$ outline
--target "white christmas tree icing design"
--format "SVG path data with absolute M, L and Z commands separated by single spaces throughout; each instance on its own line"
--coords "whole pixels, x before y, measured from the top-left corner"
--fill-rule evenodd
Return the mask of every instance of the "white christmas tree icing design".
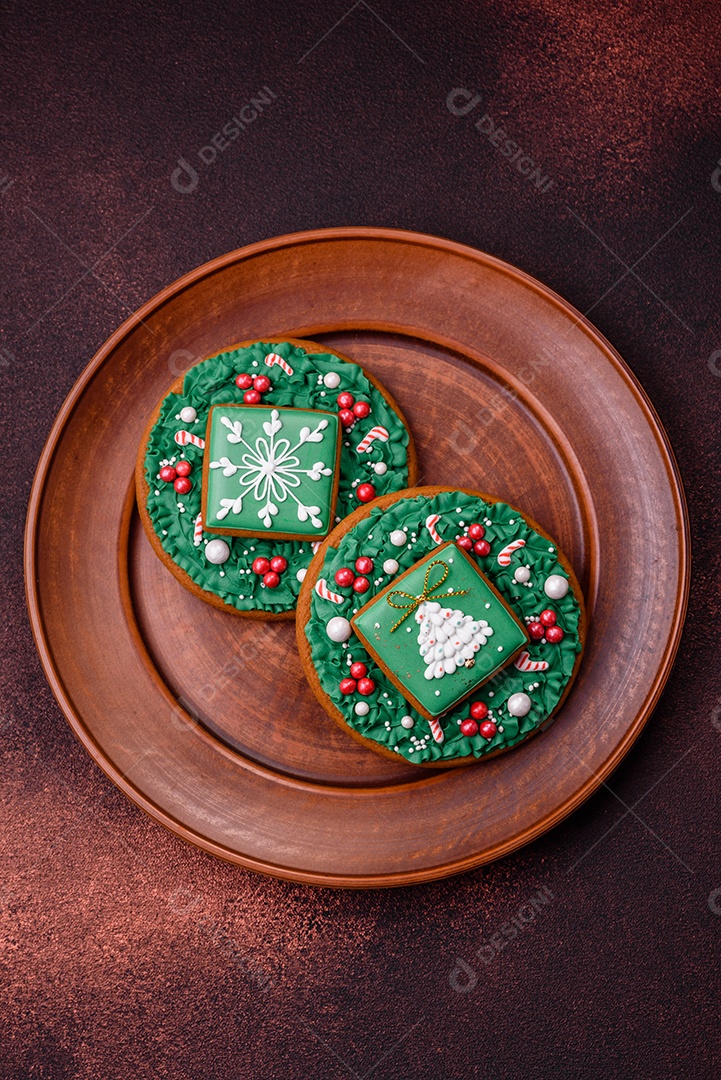
M 427 666 L 424 674 L 426 679 L 440 678 L 466 666 L 473 666 L 476 654 L 482 646 L 486 645 L 489 637 L 493 635 L 493 630 L 486 620 L 475 620 L 458 609 L 444 608 L 437 601 L 425 600 L 415 609 L 415 619 L 420 628 L 417 641 L 420 647 L 420 654 Z
M 221 508 L 215 516 L 222 521 L 229 513 L 240 514 L 245 498 L 251 497 L 261 505 L 257 515 L 266 528 L 270 528 L 276 515 L 280 512 L 278 504 L 284 502 L 289 497 L 297 503 L 297 519 L 303 523 L 309 519 L 315 528 L 323 528 L 320 506 L 304 504 L 292 490 L 300 485 L 300 476 L 307 476 L 313 481 L 319 481 L 321 477 L 331 475 L 332 470 L 319 461 L 306 469 L 295 452 L 306 443 L 322 443 L 328 419 L 320 420 L 314 430 L 306 426 L 301 429 L 297 443 L 292 447 L 289 438 L 276 438 L 283 427 L 283 420 L 277 409 L 272 409 L 269 421 L 262 423 L 266 437 L 258 436 L 253 447 L 244 440 L 242 422 L 221 415 L 220 420 L 230 430 L 226 437 L 229 444 L 244 446 L 247 452 L 240 456 L 240 465 L 223 455 L 218 461 L 210 461 L 210 469 L 221 469 L 227 478 L 239 472 L 238 480 L 241 490 L 236 499 L 220 499 Z

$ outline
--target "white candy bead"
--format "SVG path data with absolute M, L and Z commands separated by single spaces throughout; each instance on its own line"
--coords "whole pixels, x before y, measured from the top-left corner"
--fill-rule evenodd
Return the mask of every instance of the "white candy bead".
M 347 641 L 350 637 L 352 632 L 350 623 L 345 617 L 337 616 L 330 619 L 326 627 L 328 637 L 333 641 L 339 643 Z
M 549 575 L 544 584 L 544 591 L 549 598 L 555 600 L 559 600 L 566 596 L 569 588 L 569 584 L 568 579 L 560 575 Z
M 366 716 L 369 712 L 369 704 L 363 701 L 359 701 L 355 706 L 355 710 L 356 715 L 361 716 Z
M 224 564 L 228 559 L 230 555 L 230 547 L 224 540 L 218 539 L 213 539 L 205 546 L 205 556 L 208 562 L 217 565 Z
M 407 534 L 401 529 L 392 531 L 389 538 L 390 542 L 393 546 L 400 547 L 405 546 L 407 539 Z
M 185 423 L 193 423 L 197 418 L 197 411 L 191 406 L 187 406 L 182 408 L 179 415 L 181 420 Z
M 323 378 L 324 385 L 329 389 L 336 389 L 340 383 L 340 375 L 335 372 L 327 372 Z
M 307 568 L 302 567 L 298 570 L 296 574 L 296 578 L 299 582 L 303 582 L 307 572 Z
M 530 711 L 532 703 L 530 697 L 524 693 L 515 693 L 508 698 L 507 706 L 509 714 L 516 717 L 523 717 Z
M 392 575 L 396 574 L 399 568 L 399 564 L 396 560 L 392 559 L 387 559 L 383 564 L 383 570 L 386 575 Z
M 514 573 L 514 580 L 519 583 L 525 583 L 529 580 L 531 575 L 530 570 L 526 567 L 517 567 Z
M 401 719 L 401 725 L 404 729 L 411 730 L 414 726 L 414 720 L 411 716 L 407 715 Z
M 374 472 L 378 475 L 384 475 L 387 471 L 387 464 L 381 460 L 373 465 Z

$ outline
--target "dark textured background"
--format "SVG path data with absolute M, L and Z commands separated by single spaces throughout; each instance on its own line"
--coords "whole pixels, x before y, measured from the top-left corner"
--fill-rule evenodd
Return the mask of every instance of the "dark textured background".
M 715 3 L 411 2 L 348 2 L 153 5 L 6 3 L 0 39 L 2 58 L 0 405 L 3 415 L 3 512 L 2 813 L 0 1074 L 3 1078 L 468 1077 L 717 1077 L 721 892 L 718 829 L 720 763 L 718 409 L 721 381 L 719 278 L 721 126 L 717 117 L 721 11 Z M 696 565 L 689 619 L 674 673 L 654 717 L 612 782 L 561 827 L 511 858 L 454 881 L 392 892 L 340 893 L 268 881 L 206 857 L 156 826 L 114 789 L 75 741 L 44 681 L 25 616 L 21 553 L 24 514 L 35 464 L 57 409 L 96 349 L 130 312 L 179 275 L 223 252 L 285 231 L 344 224 L 388 225 L 427 231 L 480 247 L 536 275 L 589 315 L 621 352 L 648 391 L 675 446 L 690 503 Z M 484 111 L 525 149 L 554 183 L 541 194 L 473 126 Z M 197 152 L 264 85 L 277 97 L 211 165 L 200 162 Z M 454 86 L 479 92 L 483 102 L 465 118 L 451 115 L 444 100 Z M 176 192 L 169 180 L 181 157 L 194 163 L 199 180 L 190 194 Z

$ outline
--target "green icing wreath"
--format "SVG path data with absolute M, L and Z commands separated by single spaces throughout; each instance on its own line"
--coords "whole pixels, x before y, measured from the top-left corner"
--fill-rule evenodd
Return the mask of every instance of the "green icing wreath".
M 268 375 L 272 388 L 263 395 L 263 404 L 337 412 L 336 396 L 344 390 L 371 404 L 371 414 L 343 432 L 336 516 L 336 523 L 359 505 L 354 490 L 359 482 L 372 482 L 378 496 L 397 491 L 408 486 L 409 434 L 403 422 L 379 390 L 367 378 L 360 367 L 331 353 L 311 353 L 288 342 L 258 342 L 218 354 L 192 367 L 184 377 L 182 394 L 169 393 L 162 403 L 158 419 L 149 433 L 144 460 L 144 477 L 149 487 L 146 508 L 152 527 L 166 554 L 202 589 L 218 597 L 238 611 L 280 613 L 294 610 L 304 573 L 314 555 L 310 542 L 286 541 L 271 538 L 223 537 L 230 547 L 230 558 L 220 566 L 208 562 L 204 556 L 205 544 L 214 537 L 206 532 L 201 539 L 194 536 L 196 519 L 200 513 L 203 449 L 190 444 L 180 447 L 175 442 L 175 434 L 182 429 L 203 440 L 210 406 L 222 403 L 243 403 L 243 391 L 234 384 L 237 374 Z M 270 591 L 252 570 L 253 560 L 260 556 L 270 557 L 280 555 L 289 562 L 278 587 Z M 160 482 L 158 473 L 164 464 L 175 464 L 184 457 L 192 464 L 192 487 L 189 493 L 179 496 L 173 485 Z M 376 439 L 368 452 L 360 454 L 356 448 L 376 424 L 384 427 L 390 436 L 386 442 Z M 291 378 L 279 366 L 267 367 L 263 361 L 271 351 L 284 359 L 294 371 Z M 322 378 L 332 371 L 341 377 L 339 386 L 329 390 Z M 192 406 L 198 415 L 193 423 L 183 423 L 179 411 Z M 373 468 L 381 462 L 387 468 L 380 474 Z
M 550 600 L 543 589 L 549 575 L 570 576 L 558 558 L 556 546 L 530 526 L 518 512 L 502 502 L 490 503 L 462 492 L 445 492 L 435 495 L 401 499 L 384 509 L 376 508 L 344 536 L 336 548 L 328 546 L 318 578 L 327 582 L 344 603 L 332 602 L 313 590 L 305 632 L 321 687 L 352 730 L 416 764 L 430 764 L 470 756 L 479 757 L 514 746 L 538 729 L 557 707 L 572 676 L 582 645 L 583 612 L 571 586 L 563 599 Z M 445 740 L 440 744 L 431 737 L 428 720 L 412 708 L 354 635 L 344 643 L 334 643 L 325 630 L 330 619 L 340 615 L 350 620 L 360 607 L 437 546 L 424 522 L 432 514 L 441 517 L 435 527 L 443 542 L 459 538 L 471 523 L 483 523 L 491 551 L 486 557 L 473 556 L 482 570 L 523 623 L 527 624 L 547 609 L 553 609 L 565 634 L 561 643 L 531 640 L 526 648 L 531 661 L 546 661 L 548 669 L 527 674 L 510 664 L 458 706 L 439 718 Z M 375 560 L 370 588 L 361 598 L 333 584 L 337 569 L 352 566 L 361 555 Z M 497 730 L 492 738 L 462 735 L 460 725 L 469 715 L 469 703 L 482 700 Z M 372 696 L 344 695 L 339 686 L 352 663 L 363 662 L 376 686 Z M 520 719 L 509 714 L 506 704 L 511 694 L 528 693 L 532 703 L 531 711 Z M 518 538 L 526 545 L 512 554 L 509 567 L 500 566 L 496 558 L 500 550 Z M 409 542 L 401 548 L 390 543 L 391 532 L 405 530 Z M 520 567 L 530 567 L 530 580 L 523 585 L 515 581 L 514 572 Z M 382 572 L 383 563 L 392 558 L 400 567 L 390 576 Z M 409 716 L 414 722 L 410 730 L 400 722 Z M 363 711 L 369 706 L 366 716 L 355 712 L 359 702 Z

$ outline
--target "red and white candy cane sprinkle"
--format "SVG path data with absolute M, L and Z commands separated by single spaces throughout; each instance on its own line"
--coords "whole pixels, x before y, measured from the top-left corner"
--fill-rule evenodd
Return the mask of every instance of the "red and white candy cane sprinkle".
M 202 542 L 203 532 L 202 514 L 199 513 L 196 518 L 194 524 L 193 542 L 196 547 L 200 546 Z
M 324 599 L 336 604 L 340 604 L 344 602 L 344 597 L 341 595 L 330 590 L 325 579 L 321 578 L 316 581 L 315 590 L 318 595 Z
M 432 735 L 436 743 L 440 744 L 444 742 L 444 734 L 438 719 L 430 719 L 429 724 Z
M 522 539 L 517 539 L 506 546 L 500 551 L 497 557 L 497 561 L 500 566 L 505 567 L 509 566 L 511 562 L 511 557 L 514 551 L 518 550 L 526 545 L 526 541 Z
M 376 425 L 367 433 L 357 447 L 357 452 L 362 453 L 368 452 L 373 442 L 377 440 L 384 442 L 388 442 L 390 436 L 388 431 L 381 425 Z
M 321 545 L 322 541 L 315 541 L 310 544 L 313 554 L 317 553 L 317 552 Z
M 279 354 L 273 353 L 268 353 L 265 358 L 265 364 L 269 367 L 278 366 L 290 377 L 292 377 L 294 373 L 294 369 Z
M 181 429 L 175 433 L 175 442 L 180 446 L 184 446 L 190 444 L 195 446 L 201 449 L 205 449 L 205 440 L 183 429 Z
M 528 651 L 523 650 L 514 662 L 514 666 L 520 671 L 525 672 L 545 671 L 549 666 L 548 662 L 540 660 L 536 661 L 531 660 Z
M 440 521 L 440 515 L 436 514 L 432 514 L 427 517 L 425 521 L 425 525 L 435 543 L 438 544 L 442 543 L 442 539 L 436 528 L 437 523 Z

